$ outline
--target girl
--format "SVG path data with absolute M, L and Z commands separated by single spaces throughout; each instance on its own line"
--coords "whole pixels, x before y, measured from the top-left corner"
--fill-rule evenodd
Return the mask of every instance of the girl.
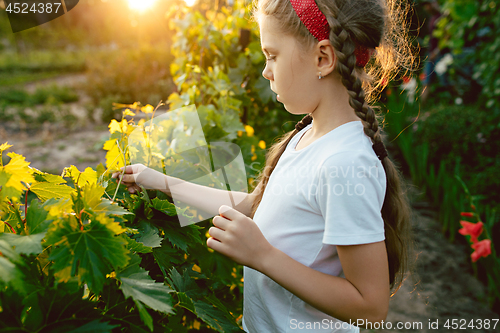
M 166 194 L 172 195 L 175 188 L 167 186 L 175 183 L 176 198 L 183 196 L 185 201 L 215 215 L 206 245 L 244 266 L 244 308 L 242 325 L 245 331 L 254 333 L 295 332 L 359 332 L 358 326 L 369 328 L 384 321 L 387 315 L 391 288 L 397 290 L 407 269 L 410 232 L 410 211 L 407 198 L 402 189 L 399 173 L 387 155 L 375 113 L 368 103 L 370 87 L 376 87 L 371 78 L 382 75 L 387 79 L 398 58 L 390 44 L 401 40 L 394 27 L 398 17 L 394 4 L 385 5 L 379 0 L 259 0 L 254 14 L 259 24 L 262 48 L 267 60 L 263 74 L 287 111 L 293 114 L 307 114 L 296 126 L 295 130 L 286 134 L 268 150 L 265 168 L 259 177 L 256 189 L 250 194 L 236 192 L 238 205 L 232 208 L 227 205 L 223 191 L 189 183 L 165 175 Z M 133 193 L 137 189 L 138 175 L 146 167 L 136 165 L 126 167 L 123 181 Z M 364 67 L 377 47 L 375 63 L 367 72 Z M 198 198 L 211 198 L 210 202 Z

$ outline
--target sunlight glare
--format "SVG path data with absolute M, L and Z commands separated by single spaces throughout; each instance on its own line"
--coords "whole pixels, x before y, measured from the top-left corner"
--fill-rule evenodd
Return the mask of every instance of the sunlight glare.
M 128 0 L 129 8 L 134 10 L 143 11 L 151 7 L 153 7 L 152 6 L 156 0 Z
M 194 4 L 196 0 L 185 0 L 185 2 L 188 7 L 192 7 Z

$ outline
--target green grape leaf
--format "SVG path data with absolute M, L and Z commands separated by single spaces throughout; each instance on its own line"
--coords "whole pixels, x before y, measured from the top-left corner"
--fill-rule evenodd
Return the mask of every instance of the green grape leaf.
M 104 213 L 114 215 L 120 215 L 133 214 L 115 203 L 113 203 L 109 200 L 101 197 L 104 195 L 105 189 L 99 185 L 95 184 L 84 186 L 83 190 L 83 198 L 86 206 L 90 209 L 97 214 Z
M 157 198 L 154 198 L 155 199 L 151 200 L 152 203 L 152 207 L 170 216 L 174 216 L 177 215 L 176 208 L 174 204 L 169 202 L 168 200 L 161 200 Z
M 105 219 L 104 215 L 99 216 L 99 219 L 94 220 L 81 231 L 75 216 L 72 215 L 67 218 L 59 220 L 57 223 L 53 223 L 48 232 L 46 240 L 48 244 L 52 244 L 53 248 L 51 253 L 49 259 L 54 261 L 53 268 L 57 277 L 62 281 L 68 281 L 71 276 L 78 276 L 80 283 L 85 282 L 93 292 L 99 293 L 102 289 L 107 274 L 111 273 L 113 269 L 126 266 L 129 260 L 128 251 L 125 246 L 127 242 L 121 237 L 115 237 L 118 228 L 120 230 L 119 224 L 110 219 Z
M 140 313 L 145 311 L 145 308 L 142 312 L 140 302 L 152 309 L 164 313 L 174 313 L 172 305 L 172 298 L 169 293 L 174 291 L 162 283 L 158 283 L 153 280 L 143 268 L 139 266 L 141 259 L 137 256 L 133 256 L 130 265 L 126 267 L 123 271 L 117 273 L 117 279 L 121 281 L 120 287 L 126 299 L 127 298 L 131 297 L 138 306 Z M 141 315 L 141 318 L 147 319 L 145 322 L 149 327 L 148 320 L 148 316 Z
M 34 168 L 35 172 L 34 175 L 35 181 L 40 182 L 46 182 L 56 184 L 65 184 L 66 180 L 62 177 L 58 175 L 55 175 L 43 172 L 39 170 Z
M 181 252 L 173 248 L 167 240 L 163 239 L 160 247 L 153 248 L 153 254 L 157 263 L 160 267 L 163 273 L 166 274 L 165 269 L 170 269 L 172 265 L 179 264 L 183 263 L 185 261 Z
M 22 294 L 26 294 L 26 290 L 24 285 L 25 277 L 23 273 L 16 265 L 17 264 L 23 265 L 23 261 L 19 254 L 14 251 L 10 245 L 5 241 L 0 239 L 0 253 L 2 253 L 2 256 L 0 256 L 0 282 L 11 285 L 18 291 Z
M 70 198 L 71 194 L 74 193 L 74 189 L 66 185 L 62 185 L 51 183 L 45 182 L 40 183 L 36 183 L 31 186 L 30 190 L 38 196 L 40 200 L 45 201 L 51 198 Z
M 152 248 L 141 243 L 125 235 L 123 235 L 123 236 L 128 243 L 128 247 L 131 251 L 139 253 L 149 253 L 153 252 L 153 249 Z
M 144 324 L 152 331 L 154 330 L 154 327 L 153 320 L 146 307 L 140 302 L 136 301 L 135 303 L 138 309 L 140 317 Z
M 110 325 L 109 323 L 105 322 L 101 322 L 98 320 L 93 320 L 93 321 L 86 324 L 76 329 L 70 331 L 67 333 L 111 333 L 113 329 L 119 327 L 118 325 Z
M 46 233 L 44 232 L 39 234 L 27 235 L 20 235 L 8 233 L 4 233 L 0 234 L 0 239 L 5 241 L 12 246 L 14 246 L 17 253 L 22 254 L 28 255 L 33 254 L 40 254 L 43 250 L 41 243 L 42 239 L 44 238 Z
M 139 242 L 148 247 L 152 248 L 161 246 L 162 238 L 158 234 L 158 229 L 152 225 L 148 222 L 143 220 L 139 224 L 139 234 L 134 235 L 134 239 Z
M 223 333 L 228 332 L 243 332 L 237 325 L 233 320 L 228 319 L 224 312 L 220 310 L 216 307 L 203 301 L 198 301 L 194 301 L 195 310 L 195 314 L 206 323 L 219 332 Z
M 203 241 L 201 239 L 200 232 L 196 229 L 204 229 L 201 227 L 193 225 L 182 227 L 170 228 L 168 232 L 165 233 L 165 238 L 173 245 L 187 253 L 188 247 L 192 246 L 195 244 L 203 244 Z
M 198 293 L 199 293 L 199 288 L 198 286 L 191 277 L 187 270 L 188 269 L 184 269 L 182 275 L 177 271 L 175 267 L 172 267 L 169 273 L 170 278 L 166 278 L 167 282 L 178 292 L 183 292 L 192 297 Z M 201 276 L 198 272 L 191 271 L 193 275 Z
M 194 313 L 196 312 L 195 307 L 192 299 L 183 292 L 178 292 L 177 295 L 179 299 L 179 305 Z
M 26 223 L 27 229 L 29 234 L 34 234 L 44 232 L 46 232 L 48 228 L 53 221 L 49 216 L 49 211 L 45 210 L 46 205 L 50 201 L 46 201 L 42 206 L 37 199 L 33 199 L 30 204 L 26 216 Z

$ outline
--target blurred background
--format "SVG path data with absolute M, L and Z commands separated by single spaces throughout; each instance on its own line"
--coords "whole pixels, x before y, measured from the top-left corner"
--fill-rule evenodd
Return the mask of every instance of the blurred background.
M 106 153 L 102 146 L 109 138 L 108 124 L 114 119 L 122 120 L 123 110 L 112 103 L 158 106 L 160 100 L 169 104 L 158 108 L 158 113 L 189 104 L 196 104 L 208 139 L 228 138 L 242 147 L 249 177 L 249 187 L 263 164 L 266 150 L 278 136 L 292 129 L 300 117 L 290 116 L 278 102 L 261 74 L 264 64 L 256 23 L 250 20 L 249 2 L 230 0 L 147 0 L 83 0 L 67 14 L 40 26 L 16 33 L 11 30 L 5 4 L 0 0 L 0 144 L 7 141 L 35 167 L 46 172 L 60 174 L 65 166 L 74 165 L 81 170 L 104 162 Z M 399 75 L 385 86 L 378 102 L 391 156 L 395 159 L 414 188 L 414 208 L 422 210 L 436 222 L 431 229 L 442 234 L 443 244 L 434 246 L 432 251 L 446 251 L 457 260 L 444 265 L 441 252 L 437 252 L 419 269 L 436 273 L 435 278 L 451 283 L 458 271 L 475 277 L 479 284 L 459 279 L 456 286 L 460 294 L 480 304 L 479 309 L 492 316 L 500 314 L 500 225 L 499 220 L 500 176 L 500 17 L 498 1 L 441 0 L 437 1 L 414 0 L 407 18 L 416 59 L 414 68 Z M 470 236 L 461 221 L 483 222 L 484 230 L 479 239 L 491 241 L 480 259 L 471 260 Z M 437 305 L 431 314 L 422 309 L 421 318 L 467 313 L 462 309 L 449 310 L 447 305 Z M 441 280 L 436 290 L 445 288 Z

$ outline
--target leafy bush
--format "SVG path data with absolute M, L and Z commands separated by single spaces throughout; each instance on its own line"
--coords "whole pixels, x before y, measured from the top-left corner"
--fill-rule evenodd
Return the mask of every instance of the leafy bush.
M 3 143 L 0 147 L 0 277 L 0 330 L 52 332 L 70 332 L 84 329 L 110 333 L 114 328 L 124 332 L 139 332 L 156 331 L 181 333 L 193 328 L 214 332 L 241 332 L 235 318 L 241 311 L 242 271 L 234 266 L 232 261 L 208 248 L 204 239 L 210 226 L 209 221 L 180 227 L 178 214 L 191 221 L 196 216 L 191 209 L 178 210 L 170 198 L 160 191 L 144 191 L 139 195 L 130 195 L 126 189 L 111 179 L 111 171 L 127 161 L 127 139 L 131 129 L 143 127 L 124 121 L 119 124 L 115 121 L 110 125 L 111 137 L 105 145 L 107 166 L 100 165 L 95 169 L 88 168 L 82 173 L 73 166 L 66 168 L 62 176 L 53 175 L 31 168 L 22 156 L 8 152 L 10 160 L 5 162 L 1 154 L 11 146 Z M 197 170 L 195 161 L 178 161 L 185 170 Z M 30 193 L 37 196 L 28 200 Z
M 405 104 L 406 97 L 398 94 L 390 94 L 387 103 L 388 112 L 384 120 L 386 133 L 402 156 L 413 182 L 438 210 L 443 233 L 447 235 L 450 241 L 454 241 L 460 228 L 461 214 L 465 206 L 470 207 L 469 200 L 474 199 L 478 204 L 473 213 L 483 217 L 492 238 L 492 245 L 498 248 L 500 240 L 494 231 L 500 228 L 497 214 L 499 207 L 498 197 L 499 185 L 497 173 L 500 165 L 498 154 L 498 130 L 493 130 L 482 136 L 477 133 L 485 133 L 488 128 L 486 125 L 491 119 L 490 115 L 482 111 L 481 105 L 461 106 L 438 105 L 422 114 L 418 103 Z M 489 289 L 488 300 L 490 306 L 498 306 L 500 302 L 499 294 L 500 286 L 496 277 L 500 269 L 500 263 L 497 257 L 479 261 L 479 269 L 486 273 L 480 276 Z M 471 192 L 477 194 L 472 197 L 463 190 L 464 181 Z M 485 267 L 492 264 L 496 267 Z
M 500 36 L 497 32 L 500 28 L 500 7 L 496 1 L 489 1 L 445 0 L 441 3 L 445 14 L 438 24 L 436 35 L 440 40 L 440 48 L 450 48 L 454 57 L 451 75 L 464 75 L 463 70 L 470 68 L 470 79 L 478 82 L 483 88 L 479 99 L 481 104 L 491 116 L 499 117 L 500 113 L 500 81 L 497 74 L 500 70 Z M 485 124 L 487 133 L 496 128 L 500 128 L 499 121 Z
M 305 115 L 292 115 L 284 109 L 282 105 L 276 101 L 276 95 L 271 91 L 269 81 L 262 76 L 265 63 L 265 58 L 261 50 L 258 25 L 247 19 L 250 15 L 250 3 L 246 6 L 236 2 L 232 10 L 223 6 L 220 10 L 207 11 L 204 15 L 173 6 L 169 18 L 171 28 L 176 31 L 172 48 L 175 58 L 171 67 L 171 72 L 178 89 L 179 102 L 200 104 L 211 103 L 218 110 L 230 108 L 238 110 L 242 122 L 258 130 L 259 137 L 269 144 L 277 137 L 294 128 L 295 123 Z
M 458 158 L 460 162 L 461 173 L 464 180 L 474 193 L 480 193 L 485 196 L 483 204 L 500 206 L 498 199 L 500 195 L 500 179 L 494 176 L 500 168 L 500 157 L 498 153 L 500 149 L 500 128 L 495 128 L 488 132 L 490 122 L 499 123 L 500 117 L 496 120 L 479 104 L 465 106 L 448 105 L 440 105 L 429 110 L 425 120 L 418 121 L 418 129 L 415 134 L 417 142 L 427 142 L 429 146 L 429 164 L 438 165 L 442 161 L 446 161 L 451 164 Z

